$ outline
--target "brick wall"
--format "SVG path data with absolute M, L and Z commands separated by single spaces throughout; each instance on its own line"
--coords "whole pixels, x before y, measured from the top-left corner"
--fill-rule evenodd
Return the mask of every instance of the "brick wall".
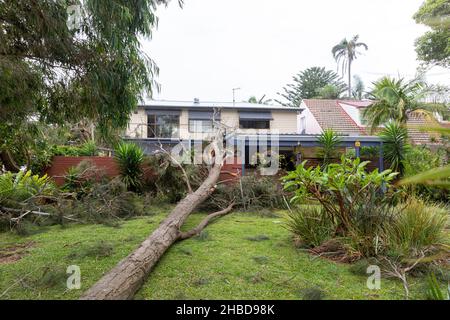
M 114 177 L 119 175 L 119 171 L 116 163 L 113 157 L 75 157 L 55 156 L 52 160 L 52 164 L 46 171 L 47 175 L 53 178 L 56 184 L 60 185 L 64 184 L 64 176 L 68 173 L 69 168 L 77 166 L 80 162 L 85 161 L 89 161 L 99 169 L 102 175 L 105 175 L 109 177 Z

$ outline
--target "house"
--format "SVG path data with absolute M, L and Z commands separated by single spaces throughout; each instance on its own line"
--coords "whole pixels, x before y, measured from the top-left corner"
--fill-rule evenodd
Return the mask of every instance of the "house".
M 332 129 L 336 132 L 344 136 L 350 135 L 357 135 L 368 136 L 373 135 L 363 116 L 364 111 L 372 105 L 373 101 L 332 100 L 304 99 L 301 104 L 301 108 L 304 110 L 300 116 L 300 132 L 303 134 L 320 134 L 326 129 Z M 421 145 L 425 144 L 430 146 L 439 145 L 439 139 L 433 134 L 422 131 L 419 127 L 425 126 L 427 122 L 423 116 L 417 115 L 411 115 L 407 122 L 408 128 L 408 135 L 412 144 L 417 145 Z M 378 128 L 374 131 L 378 132 L 383 128 Z
M 193 101 L 159 101 L 151 100 L 141 104 L 131 117 L 128 128 L 125 133 L 124 138 L 139 144 L 147 154 L 151 154 L 162 148 L 171 149 L 182 144 L 192 149 L 210 138 L 216 124 L 219 123 L 226 128 L 227 133 L 225 139 L 235 148 L 236 160 L 242 164 L 242 170 L 246 167 L 253 165 L 253 156 L 257 153 L 274 152 L 298 162 L 299 147 L 318 147 L 317 138 L 322 129 L 331 126 L 346 135 L 342 140 L 342 147 L 379 146 L 381 142 L 379 138 L 365 135 L 363 131 L 342 108 L 336 101 L 322 100 L 313 104 L 306 100 L 301 107 L 289 107 L 274 105 L 255 104 L 242 102 L 203 102 L 197 99 Z

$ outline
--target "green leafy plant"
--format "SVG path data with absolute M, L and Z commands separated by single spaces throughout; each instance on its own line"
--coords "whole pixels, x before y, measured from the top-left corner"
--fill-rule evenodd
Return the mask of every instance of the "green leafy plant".
M 144 153 L 141 148 L 137 145 L 133 143 L 120 143 L 117 147 L 115 151 L 115 158 L 118 165 L 120 173 L 122 180 L 128 189 L 133 191 L 137 191 L 141 189 L 142 185 L 143 172 L 142 165 L 144 161 Z
M 320 146 L 317 156 L 322 159 L 324 165 L 329 164 L 332 159 L 337 157 L 338 155 L 337 149 L 341 141 L 340 137 L 332 129 L 328 129 L 323 131 L 323 132 L 318 138 L 318 142 Z
M 318 205 L 303 205 L 295 208 L 287 215 L 286 228 L 292 233 L 299 238 L 301 244 L 310 247 L 315 247 L 320 245 L 333 236 L 335 229 L 335 224 L 329 217 L 322 206 Z
M 410 145 L 408 143 L 408 138 L 407 129 L 403 126 L 396 122 L 389 122 L 383 130 L 379 135 L 383 142 L 383 149 L 384 157 L 391 165 L 391 169 L 399 172 L 401 176 L 404 171 L 404 162 L 406 155 L 410 149 Z
M 51 195 L 56 188 L 47 175 L 41 176 L 37 175 L 33 175 L 31 171 L 21 171 L 17 173 L 6 172 L 0 176 L 0 204 L 7 205 L 13 205 L 19 202 L 25 201 L 36 195 Z
M 283 178 L 285 190 L 293 191 L 294 195 L 291 200 L 293 202 L 304 202 L 309 199 L 313 199 L 319 202 L 324 208 L 332 220 L 338 222 L 340 231 L 343 232 L 351 230 L 353 218 L 357 217 L 359 211 L 369 205 L 376 204 L 378 205 L 391 203 L 393 194 L 389 183 L 398 175 L 390 170 L 386 170 L 380 173 L 377 169 L 369 173 L 366 171 L 366 167 L 369 162 L 362 162 L 358 159 L 353 160 L 348 159 L 343 156 L 340 164 L 331 164 L 324 168 L 319 167 L 313 168 L 306 168 L 306 161 L 299 165 L 296 169 Z

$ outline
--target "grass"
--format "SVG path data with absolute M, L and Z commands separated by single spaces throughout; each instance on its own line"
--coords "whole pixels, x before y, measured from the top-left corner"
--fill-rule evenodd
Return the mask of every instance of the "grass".
M 177 243 L 169 249 L 155 268 L 135 299 L 305 299 L 305 294 L 327 299 L 404 299 L 404 293 L 401 282 L 394 280 L 382 279 L 381 290 L 373 292 L 366 287 L 366 277 L 353 274 L 349 265 L 340 264 L 310 255 L 303 250 L 294 248 L 289 232 L 283 226 L 283 218 L 263 217 L 246 213 L 233 213 L 208 226 L 203 236 Z M 0 264 L 0 299 L 76 299 L 105 273 L 141 243 L 151 231 L 155 229 L 168 211 L 153 208 L 155 215 L 126 221 L 116 228 L 99 225 L 73 225 L 63 228 L 59 226 L 49 227 L 40 233 L 24 237 L 9 233 L 0 233 L 0 252 L 15 245 L 33 242 L 19 260 L 8 264 Z M 68 265 L 79 265 L 81 272 L 81 290 L 67 290 L 64 285 L 65 277 L 61 276 Z M 410 278 L 411 298 L 425 298 L 423 287 L 427 280 Z M 188 229 L 203 219 L 203 214 L 193 214 L 183 229 Z M 313 288 L 315 294 L 309 294 Z

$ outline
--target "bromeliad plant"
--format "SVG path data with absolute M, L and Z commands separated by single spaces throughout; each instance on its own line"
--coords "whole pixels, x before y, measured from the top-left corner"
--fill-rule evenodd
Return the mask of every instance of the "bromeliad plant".
M 330 164 L 325 167 L 306 168 L 306 160 L 293 171 L 283 178 L 285 190 L 295 192 L 291 201 L 295 203 L 301 203 L 309 199 L 316 200 L 323 206 L 329 217 L 337 226 L 336 233 L 342 235 L 347 235 L 362 224 L 366 224 L 364 228 L 375 228 L 380 219 L 371 219 L 361 220 L 361 212 L 366 212 L 369 217 L 372 212 L 384 212 L 384 210 L 375 210 L 373 209 L 392 205 L 394 193 L 390 186 L 390 182 L 398 175 L 390 170 L 386 170 L 380 173 L 376 170 L 370 173 L 366 172 L 366 167 L 369 162 L 362 162 L 358 159 L 353 160 L 343 157 L 340 164 Z

